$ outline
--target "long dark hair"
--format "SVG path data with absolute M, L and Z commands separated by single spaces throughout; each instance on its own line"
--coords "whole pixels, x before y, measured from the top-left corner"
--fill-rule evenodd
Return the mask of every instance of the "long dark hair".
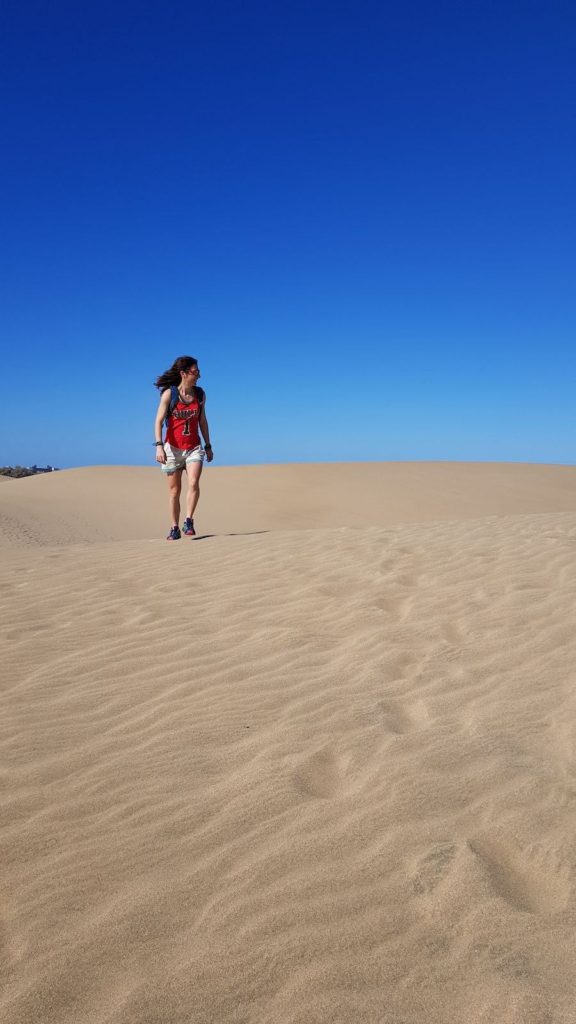
M 194 366 L 198 365 L 197 358 L 185 355 L 177 358 L 169 369 L 159 376 L 153 385 L 161 391 L 169 387 L 181 385 L 181 371 L 187 372 Z

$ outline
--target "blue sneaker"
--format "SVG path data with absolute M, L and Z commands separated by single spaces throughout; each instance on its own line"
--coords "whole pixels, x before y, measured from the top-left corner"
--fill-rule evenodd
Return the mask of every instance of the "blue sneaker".
M 169 541 L 173 541 L 181 539 L 181 535 L 180 530 L 178 526 L 173 526 L 171 529 L 169 534 L 166 539 Z
M 185 536 L 196 536 L 196 532 L 194 526 L 194 522 L 192 518 L 187 517 L 184 522 L 182 530 Z

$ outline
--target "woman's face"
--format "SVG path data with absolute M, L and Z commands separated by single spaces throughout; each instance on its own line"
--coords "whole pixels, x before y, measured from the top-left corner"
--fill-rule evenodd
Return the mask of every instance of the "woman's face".
M 190 384 L 194 385 L 200 377 L 200 372 L 198 366 L 193 366 L 187 371 L 181 371 L 182 375 L 182 382 L 185 384 Z

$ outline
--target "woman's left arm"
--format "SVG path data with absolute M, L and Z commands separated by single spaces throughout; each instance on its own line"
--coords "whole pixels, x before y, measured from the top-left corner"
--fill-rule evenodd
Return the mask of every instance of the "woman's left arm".
M 206 399 L 205 398 L 202 404 L 202 408 L 199 419 L 199 425 L 204 441 L 204 448 L 206 452 L 207 461 L 210 462 L 213 460 L 213 454 L 212 447 L 210 443 L 209 427 L 205 412 Z

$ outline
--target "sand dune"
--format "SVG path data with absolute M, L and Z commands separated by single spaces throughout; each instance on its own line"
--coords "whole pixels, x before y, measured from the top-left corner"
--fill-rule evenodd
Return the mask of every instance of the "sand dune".
M 164 491 L 153 470 L 97 468 L 9 482 L 2 490 L 1 628 L 4 654 L 0 720 L 2 889 L 0 1017 L 9 1024 L 558 1024 L 575 1023 L 574 965 L 576 928 L 576 469 L 565 466 L 368 465 L 211 469 L 203 486 L 200 540 L 165 544 Z
M 198 515 L 199 528 L 212 533 L 378 526 L 528 513 L 576 511 L 576 466 L 437 462 L 433 463 L 394 463 L 310 464 L 238 467 L 206 466 L 202 481 L 202 499 Z M 0 498 L 0 545 L 81 543 L 162 537 L 168 527 L 166 485 L 156 467 L 90 467 L 7 481 Z

